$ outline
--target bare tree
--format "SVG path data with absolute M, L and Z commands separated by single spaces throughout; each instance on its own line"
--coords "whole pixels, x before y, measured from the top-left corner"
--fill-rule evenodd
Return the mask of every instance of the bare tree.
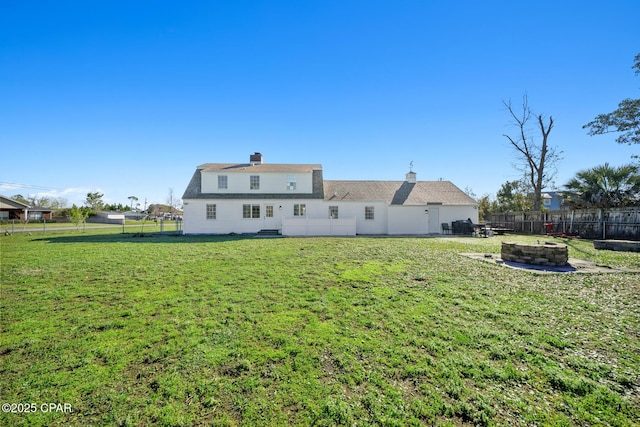
M 167 199 L 167 203 L 169 207 L 170 215 L 173 216 L 174 211 L 176 202 L 174 198 L 174 192 L 173 188 L 169 188 L 168 196 Z
M 530 185 L 533 196 L 533 209 L 537 211 L 541 209 L 541 192 L 547 185 L 551 184 L 556 173 L 556 165 L 561 158 L 555 147 L 549 145 L 548 138 L 554 124 L 553 118 L 549 116 L 547 125 L 542 115 L 535 116 L 536 126 L 540 133 L 541 142 L 537 143 L 529 128 L 531 119 L 534 115 L 528 105 L 528 97 L 524 95 L 522 105 L 522 111 L 516 111 L 512 105 L 511 100 L 503 102 L 511 118 L 511 123 L 517 130 L 517 136 L 504 135 L 515 150 L 520 163 L 515 167 L 523 173 L 525 182 Z

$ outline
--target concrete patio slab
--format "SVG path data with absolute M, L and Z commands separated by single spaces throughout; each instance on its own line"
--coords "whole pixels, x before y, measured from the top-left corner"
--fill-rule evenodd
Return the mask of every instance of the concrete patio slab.
M 461 253 L 460 255 L 473 259 L 479 260 L 490 263 L 515 269 L 537 272 L 548 273 L 640 273 L 640 270 L 629 269 L 606 266 L 583 260 L 572 258 L 568 258 L 568 265 L 562 266 L 546 266 L 526 264 L 502 260 L 500 254 L 474 253 Z

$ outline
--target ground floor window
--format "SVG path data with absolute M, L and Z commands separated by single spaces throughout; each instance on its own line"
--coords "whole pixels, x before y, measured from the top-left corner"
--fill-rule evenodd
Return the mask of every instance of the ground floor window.
M 296 216 L 305 216 L 306 214 L 306 205 L 304 204 L 294 204 L 294 208 L 293 215 Z
M 243 207 L 243 218 L 247 219 L 248 218 L 259 219 L 260 217 L 260 205 L 256 205 L 244 204 Z
M 217 215 L 216 208 L 216 204 L 207 204 L 206 207 L 206 219 L 216 219 L 216 213 Z
M 339 218 L 338 213 L 338 206 L 329 206 L 329 218 L 332 219 L 337 219 Z
M 274 214 L 273 213 L 273 205 L 266 205 L 265 208 L 265 216 L 268 218 L 273 218 Z
M 42 212 L 29 212 L 28 215 L 28 219 L 31 220 L 42 220 Z
M 365 209 L 365 220 L 374 220 L 374 207 L 372 206 L 366 206 Z

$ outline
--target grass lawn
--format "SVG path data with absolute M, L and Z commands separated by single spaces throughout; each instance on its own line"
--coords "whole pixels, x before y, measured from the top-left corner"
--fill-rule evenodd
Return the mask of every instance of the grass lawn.
M 4 232 L 21 232 L 26 231 L 34 233 L 54 231 L 61 229 L 74 229 L 80 231 L 93 228 L 121 228 L 122 224 L 111 224 L 87 222 L 77 226 L 70 222 L 28 222 L 26 223 L 15 220 L 14 222 L 4 221 L 0 223 L 0 230 L 4 235 Z M 138 220 L 126 220 L 125 225 L 127 229 L 135 227 L 139 227 L 139 231 L 151 232 L 160 230 L 160 223 L 149 220 L 144 221 Z M 163 231 L 167 230 L 176 231 L 176 221 L 166 220 L 162 225 Z M 134 230 L 127 230 L 133 233 Z
M 515 270 L 459 256 L 463 252 L 499 253 L 501 240 L 534 241 L 543 237 L 445 238 L 264 238 L 158 235 L 135 237 L 116 229 L 18 234 L 1 238 L 0 339 L 0 402 L 26 404 L 13 409 L 31 413 L 0 412 L 0 425 L 119 425 L 124 426 L 167 425 L 390 425 L 640 426 L 640 274 L 546 274 Z M 571 240 L 569 257 L 640 270 L 640 253 L 595 252 L 590 241 Z M 51 410 L 42 403 L 69 404 Z

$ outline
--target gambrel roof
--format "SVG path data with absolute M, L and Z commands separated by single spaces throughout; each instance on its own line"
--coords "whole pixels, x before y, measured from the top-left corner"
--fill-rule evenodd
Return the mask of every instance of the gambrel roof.
M 405 205 L 403 206 L 434 204 L 451 205 L 476 205 L 477 202 L 449 181 L 419 181 L 412 183 L 405 181 L 343 181 L 325 180 L 324 185 L 324 201 L 383 201 L 390 205 Z
M 321 164 L 218 164 L 208 163 L 198 166 L 181 199 L 267 199 L 271 198 L 292 199 L 321 199 L 323 195 L 322 187 L 323 179 Z M 298 193 L 280 193 L 276 194 L 262 193 L 202 193 L 202 172 L 247 173 L 279 173 L 312 173 L 312 194 Z
M 262 173 L 276 172 L 277 173 L 309 173 L 315 170 L 322 170 L 322 166 L 319 164 L 280 164 L 250 163 L 236 164 L 214 163 L 208 163 L 198 166 L 198 169 L 204 172 L 243 173 L 251 172 Z

